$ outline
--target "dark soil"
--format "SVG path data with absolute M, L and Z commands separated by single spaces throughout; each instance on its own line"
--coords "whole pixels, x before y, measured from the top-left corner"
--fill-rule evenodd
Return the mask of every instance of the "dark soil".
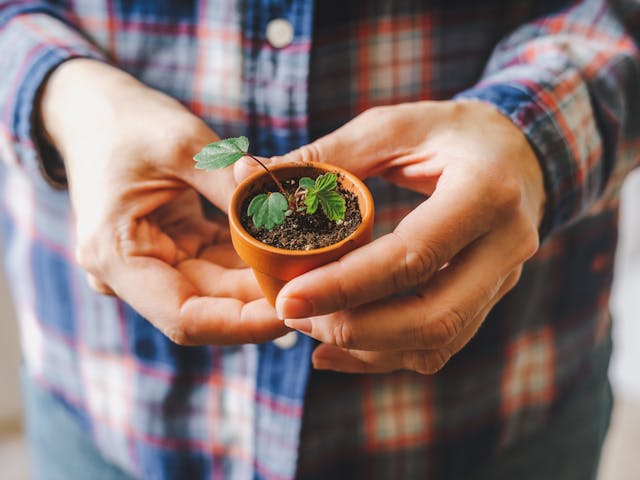
M 336 223 L 328 219 L 319 207 L 316 213 L 310 215 L 305 212 L 296 212 L 285 218 L 285 222 L 281 225 L 277 225 L 270 231 L 265 228 L 255 228 L 252 220 L 246 213 L 250 202 L 253 196 L 245 200 L 242 207 L 241 223 L 249 234 L 263 243 L 279 248 L 290 250 L 311 250 L 331 245 L 342 240 L 355 231 L 362 221 L 357 199 L 354 194 L 343 189 L 339 185 L 337 190 L 344 196 L 346 203 L 346 211 L 344 221 Z M 298 185 L 298 179 L 291 179 L 283 182 L 284 188 L 288 195 L 293 195 Z M 274 186 L 268 190 L 260 191 L 256 194 L 278 191 Z

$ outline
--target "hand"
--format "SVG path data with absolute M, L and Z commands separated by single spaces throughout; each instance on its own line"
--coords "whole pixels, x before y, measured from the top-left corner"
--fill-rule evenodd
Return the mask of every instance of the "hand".
M 400 185 L 431 196 L 402 220 L 394 231 L 332 263 L 295 278 L 282 289 L 277 299 L 276 309 L 286 324 L 324 342 L 313 354 L 314 367 L 349 372 L 383 372 L 405 369 L 427 374 L 436 372 L 471 339 L 491 309 L 518 281 L 524 261 L 534 254 L 538 247 L 538 228 L 543 211 L 544 193 L 542 175 L 535 155 L 524 136 L 508 119 L 485 103 L 468 102 L 423 102 L 371 109 L 325 137 L 286 156 L 286 160 L 330 161 L 363 177 L 380 175 Z M 388 296 L 415 287 L 415 294 L 398 299 Z
M 90 284 L 101 293 L 113 293 L 124 300 L 178 344 L 233 344 L 265 341 L 281 335 L 288 330 L 276 317 L 275 313 L 262 296 L 249 269 L 245 268 L 231 247 L 227 227 L 205 219 L 196 191 L 202 193 L 224 212 L 235 184 L 231 171 L 208 173 L 194 170 L 193 156 L 203 145 L 219 139 L 208 127 L 174 100 L 143 85 L 125 73 L 97 61 L 78 59 L 64 63 L 56 69 L 46 84 L 40 108 L 41 118 L 47 134 L 64 158 L 76 224 L 77 262 L 88 271 Z

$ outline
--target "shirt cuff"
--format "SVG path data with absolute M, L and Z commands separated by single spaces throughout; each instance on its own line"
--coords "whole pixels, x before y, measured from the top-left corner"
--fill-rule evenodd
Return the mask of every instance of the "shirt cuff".
M 14 153 L 13 157 L 32 179 L 44 179 L 51 187 L 62 188 L 67 185 L 63 164 L 57 152 L 42 139 L 42 130 L 38 123 L 38 109 L 41 90 L 49 74 L 62 63 L 73 58 L 93 58 L 99 60 L 105 60 L 103 53 L 89 42 L 77 31 L 61 20 L 44 13 L 30 13 L 16 16 L 7 22 L 0 32 L 0 48 L 11 53 L 4 62 L 7 74 L 0 84 L 0 99 L 4 98 L 5 108 L 2 122 L 8 131 L 9 147 Z

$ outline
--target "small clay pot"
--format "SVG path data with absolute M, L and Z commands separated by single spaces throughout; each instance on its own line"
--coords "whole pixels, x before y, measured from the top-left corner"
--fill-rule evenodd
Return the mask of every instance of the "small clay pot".
M 374 203 L 370 192 L 361 180 L 347 171 L 329 164 L 311 162 L 279 164 L 269 168 L 281 182 L 293 178 L 309 177 L 314 178 L 327 172 L 336 173 L 341 187 L 357 195 L 362 222 L 360 226 L 346 238 L 332 245 L 312 250 L 290 250 L 278 248 L 265 244 L 251 236 L 241 224 L 242 206 L 246 198 L 261 192 L 265 184 L 273 183 L 269 175 L 263 170 L 247 178 L 238 185 L 230 201 L 229 220 L 232 242 L 237 253 L 252 268 L 259 285 L 268 301 L 273 305 L 280 289 L 290 280 L 308 271 L 338 259 L 350 251 L 369 242 L 372 238 L 374 211 Z

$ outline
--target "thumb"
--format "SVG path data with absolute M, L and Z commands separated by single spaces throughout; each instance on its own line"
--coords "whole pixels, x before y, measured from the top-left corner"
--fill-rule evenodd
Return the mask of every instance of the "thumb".
M 351 141 L 353 136 L 350 127 L 350 123 L 339 129 L 313 142 L 298 148 L 284 155 L 272 158 L 272 161 L 279 163 L 283 162 L 302 163 L 312 162 L 327 163 L 343 168 L 362 178 L 371 175 L 371 165 L 368 165 L 365 159 L 364 145 Z
M 386 139 L 376 125 L 370 125 L 366 121 L 371 115 L 361 115 L 334 131 L 310 143 L 283 155 L 269 158 L 266 162 L 267 166 L 285 162 L 300 163 L 312 162 L 329 163 L 345 169 L 362 178 L 376 175 L 382 167 L 382 163 L 386 158 L 380 154 L 386 150 Z M 258 164 L 246 157 L 236 163 L 234 170 L 235 178 L 239 181 L 260 168 Z
M 264 170 L 260 164 L 249 156 L 244 156 L 233 165 L 233 174 L 236 183 L 239 183 L 248 177 L 256 173 Z M 269 158 L 261 157 L 256 157 L 267 167 L 281 162 L 277 159 L 281 157 L 273 157 Z

